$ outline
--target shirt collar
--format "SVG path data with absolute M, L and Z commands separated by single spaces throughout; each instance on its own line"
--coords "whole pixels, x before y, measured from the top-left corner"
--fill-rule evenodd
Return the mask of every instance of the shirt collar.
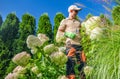
M 65 19 L 75 21 L 77 19 L 71 19 L 68 17 Z

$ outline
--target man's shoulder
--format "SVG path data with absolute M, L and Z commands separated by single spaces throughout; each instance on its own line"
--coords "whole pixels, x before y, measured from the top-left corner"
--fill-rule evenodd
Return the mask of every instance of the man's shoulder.
M 70 19 L 66 18 L 61 21 L 68 21 Z
M 74 21 L 80 22 L 80 20 L 76 18 L 75 17 Z M 66 18 L 66 20 L 70 20 L 72 19 Z
M 67 18 L 64 19 L 60 22 L 64 23 L 68 23 L 66 22 L 71 21 L 71 19 Z M 75 19 L 72 21 L 76 22 L 81 23 L 79 19 Z
M 66 18 L 62 20 L 61 23 L 65 23 L 69 20 Z
M 79 18 L 78 20 L 76 17 L 75 21 L 80 22 L 81 22 Z

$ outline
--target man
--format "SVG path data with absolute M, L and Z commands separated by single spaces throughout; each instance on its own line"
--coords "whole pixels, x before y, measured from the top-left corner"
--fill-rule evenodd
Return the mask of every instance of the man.
M 81 79 L 85 79 L 85 75 L 83 71 L 83 68 L 85 64 L 86 60 L 85 54 L 84 53 L 82 49 L 82 46 L 80 44 L 80 39 L 81 39 L 79 31 L 80 31 L 81 26 L 80 21 L 76 19 L 78 12 L 82 9 L 80 8 L 79 8 L 75 5 L 71 5 L 68 9 L 69 14 L 68 18 L 62 20 L 58 29 L 58 32 L 61 32 L 65 34 L 63 35 L 67 37 L 66 42 L 66 54 L 68 58 L 68 60 L 66 66 L 66 74 L 68 79 L 75 79 L 75 69 L 74 71 L 75 62 L 77 61 L 78 64 L 80 64 L 78 68 L 78 69 L 80 73 L 80 77 Z

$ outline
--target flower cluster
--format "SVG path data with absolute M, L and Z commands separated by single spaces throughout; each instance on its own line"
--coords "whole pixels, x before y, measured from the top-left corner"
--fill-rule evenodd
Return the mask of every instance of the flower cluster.
M 10 73 L 4 78 L 7 79 L 18 79 L 19 78 L 19 74 L 17 73 Z
M 58 49 L 54 44 L 50 44 L 48 45 L 47 45 L 43 48 L 44 52 L 44 53 L 49 55 L 54 52 L 59 50 Z
M 31 68 L 31 71 L 35 74 L 39 74 L 40 73 L 39 70 L 38 66 L 35 66 Z
M 37 36 L 31 35 L 28 36 L 26 41 L 27 45 L 27 47 L 31 49 L 31 53 L 34 54 L 38 51 L 37 47 L 41 47 L 44 43 L 48 41 L 50 39 L 44 34 L 40 34 L 42 33 L 38 34 Z
M 49 41 L 49 38 L 44 34 L 40 33 L 36 36 L 41 40 L 42 44 L 43 44 L 47 41 Z
M 100 27 L 95 27 L 91 32 L 90 38 L 92 39 L 90 40 L 97 39 L 100 35 L 101 37 L 101 35 L 103 31 Z
M 50 55 L 51 61 L 55 63 L 56 65 L 63 66 L 67 61 L 67 57 L 64 53 L 60 52 L 55 52 Z
M 37 37 L 33 35 L 29 35 L 26 42 L 27 43 L 27 47 L 30 48 L 40 47 L 42 44 L 41 40 Z
M 30 48 L 32 55 L 33 53 L 35 57 L 33 60 L 30 55 L 29 53 L 28 55 L 28 53 L 24 51 L 15 55 L 12 60 L 14 63 L 18 65 L 12 72 L 13 73 L 9 73 L 5 78 L 6 79 L 17 79 L 21 78 L 19 79 L 28 78 L 25 76 L 28 72 L 29 70 L 30 74 L 34 74 L 36 77 L 37 78 L 42 78 L 44 74 L 45 76 L 44 70 L 46 73 L 46 69 L 48 69 L 48 73 L 51 73 L 55 71 L 56 72 L 57 70 L 53 67 L 57 65 L 60 67 L 63 67 L 67 61 L 67 56 L 62 52 L 65 52 L 65 47 L 58 47 L 53 44 L 51 44 L 45 45 L 48 43 L 44 43 L 50 39 L 44 34 L 38 34 L 38 36 L 30 35 L 28 37 L 26 41 L 28 49 L 29 48 Z M 61 76 L 61 78 L 59 79 L 65 79 L 65 76 Z M 55 63 L 50 65 L 48 64 L 46 64 L 46 62 L 49 63 L 47 62 L 51 63 Z M 41 59 L 38 58 L 38 54 L 40 56 L 41 54 Z M 36 59 L 37 58 L 39 59 Z
M 11 72 L 13 73 L 9 73 L 5 78 L 6 79 L 18 79 L 24 75 L 27 71 L 25 67 L 19 66 L 18 66 Z
M 26 66 L 29 62 L 29 61 L 31 58 L 30 54 L 28 54 L 28 53 L 24 51 L 24 52 L 19 53 L 13 57 L 12 61 L 16 64 L 22 66 Z
M 57 32 L 56 38 L 56 42 L 59 43 L 65 43 L 66 41 L 66 36 L 65 38 L 64 33 L 59 31 L 60 32 Z
M 59 52 L 65 52 L 66 48 L 67 47 L 59 47 L 58 50 L 59 48 Z
M 82 27 L 85 27 L 86 31 L 86 34 L 89 35 L 91 40 L 96 39 L 101 36 L 101 35 L 103 31 L 101 27 L 104 27 L 102 26 L 101 25 L 101 18 L 97 16 L 92 16 L 94 17 L 91 17 L 86 21 L 82 23 Z
M 23 74 L 27 72 L 26 68 L 21 66 L 17 66 L 13 71 L 13 73 Z
M 31 71 L 35 74 L 36 74 L 38 78 L 41 78 L 42 76 L 42 74 L 39 69 L 38 66 L 35 66 L 31 68 Z
M 63 76 L 59 76 L 58 79 L 68 79 L 64 74 Z

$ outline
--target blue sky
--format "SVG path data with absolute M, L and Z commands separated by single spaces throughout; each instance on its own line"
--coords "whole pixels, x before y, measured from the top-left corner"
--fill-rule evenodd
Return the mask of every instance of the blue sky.
M 78 16 L 84 20 L 86 15 L 89 13 L 90 13 L 96 16 L 99 16 L 101 12 L 102 13 L 108 15 L 110 15 L 109 11 L 107 7 L 111 8 L 116 4 L 112 2 L 111 3 L 105 2 L 110 0 L 0 0 L 0 14 L 2 17 L 4 21 L 7 15 L 8 14 L 12 12 L 16 13 L 17 17 L 21 20 L 23 14 L 28 13 L 35 17 L 38 24 L 38 21 L 41 14 L 46 13 L 48 13 L 49 16 L 51 21 L 52 25 L 55 25 L 53 24 L 54 16 L 55 16 L 57 12 L 62 12 L 66 17 L 68 16 L 68 12 L 67 10 L 70 5 L 75 4 L 80 5 L 79 7 L 83 8 L 83 10 L 79 12 Z

